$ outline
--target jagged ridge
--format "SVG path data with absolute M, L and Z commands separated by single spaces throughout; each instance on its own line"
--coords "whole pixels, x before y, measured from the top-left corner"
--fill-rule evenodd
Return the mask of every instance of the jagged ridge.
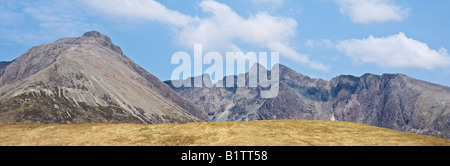
M 275 98 L 264 99 L 259 96 L 260 87 L 252 88 L 220 88 L 216 86 L 209 88 L 204 87 L 200 88 L 176 88 L 172 86 L 179 94 L 190 100 L 213 121 L 241 121 L 283 119 L 324 120 L 351 121 L 408 132 L 431 135 L 450 139 L 450 114 L 450 87 L 430 83 L 408 77 L 402 74 L 386 74 L 380 75 L 368 74 L 358 77 L 347 75 L 338 76 L 329 81 L 318 79 L 313 79 L 296 72 L 285 66 L 279 65 L 280 76 L 279 93 Z M 164 82 L 170 85 L 171 81 Z M 215 85 L 224 83 L 220 81 Z

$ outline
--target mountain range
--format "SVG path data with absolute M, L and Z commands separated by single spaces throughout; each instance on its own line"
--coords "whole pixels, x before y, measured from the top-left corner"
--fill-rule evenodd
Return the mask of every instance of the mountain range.
M 0 70 L 0 123 L 4 124 L 19 123 L 170 123 L 181 123 L 202 121 L 209 120 L 200 114 L 191 102 L 187 101 L 153 75 L 144 70 L 123 54 L 121 48 L 113 44 L 109 37 L 96 31 L 86 33 L 80 37 L 64 38 L 49 44 L 45 44 L 34 47 L 10 63 L 6 63 Z
M 261 86 L 248 87 L 248 81 L 245 88 L 224 88 L 226 77 L 219 81 L 212 88 L 202 87 L 183 87 L 177 88 L 172 85 L 172 81 L 164 81 L 176 91 L 190 101 L 213 121 L 242 121 L 288 119 L 315 120 L 346 121 L 355 122 L 407 132 L 430 135 L 446 138 L 450 138 L 450 87 L 435 84 L 415 79 L 402 74 L 385 74 L 381 75 L 365 74 L 360 77 L 345 75 L 338 76 L 329 81 L 311 78 L 301 74 L 283 65 L 279 65 L 279 94 L 274 98 L 265 99 L 260 97 Z M 261 65 L 256 64 L 248 72 L 254 72 L 258 68 L 265 68 Z M 175 81 L 189 81 L 193 82 L 194 78 L 189 78 L 185 80 L 172 80 Z M 209 75 L 198 76 L 210 79 Z M 246 73 L 247 82 L 249 73 Z
M 225 77 L 211 87 L 173 87 L 172 82 L 194 80 L 194 77 L 183 80 L 171 80 L 163 82 L 139 66 L 124 54 L 119 46 L 115 45 L 109 37 L 96 31 L 90 31 L 79 37 L 62 38 L 52 43 L 35 46 L 11 62 L 0 62 L 0 124 L 41 123 L 141 123 L 145 124 L 162 123 L 181 123 L 207 121 L 246 121 L 287 119 L 349 121 L 414 133 L 430 135 L 450 139 L 449 121 L 450 103 L 450 87 L 435 84 L 412 78 L 402 74 L 385 74 L 381 75 L 365 74 L 360 77 L 345 75 L 338 76 L 329 81 L 305 76 L 283 65 L 278 65 L 279 73 L 279 94 L 273 98 L 262 98 L 260 94 L 264 88 L 260 86 L 254 87 L 233 87 L 223 88 L 220 84 L 225 85 L 227 77 L 239 77 L 234 75 Z M 244 76 L 248 79 L 250 73 L 266 69 L 261 65 L 255 64 Z M 209 75 L 199 76 L 210 80 Z

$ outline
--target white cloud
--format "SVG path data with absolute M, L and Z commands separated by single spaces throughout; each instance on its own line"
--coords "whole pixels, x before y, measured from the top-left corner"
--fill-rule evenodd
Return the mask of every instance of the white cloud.
M 334 0 L 339 5 L 341 13 L 350 17 L 353 22 L 365 24 L 372 23 L 379 23 L 389 21 L 401 21 L 406 18 L 409 14 L 409 9 L 407 8 L 396 5 L 393 0 Z
M 315 69 L 327 71 L 328 67 L 319 63 L 310 61 L 307 55 L 299 53 L 290 46 L 289 42 L 295 35 L 297 24 L 296 20 L 292 18 L 275 16 L 269 14 L 265 12 L 259 12 L 254 14 L 250 14 L 249 18 L 244 18 L 235 12 L 228 5 L 211 0 L 204 0 L 199 5 L 201 10 L 208 15 L 203 18 L 186 15 L 174 10 L 169 9 L 160 3 L 153 0 L 101 0 L 91 1 L 85 0 L 92 8 L 109 16 L 116 17 L 124 17 L 144 19 L 150 21 L 158 21 L 173 26 L 176 34 L 175 39 L 180 45 L 188 49 L 193 49 L 194 44 L 203 44 L 204 52 L 211 51 L 225 52 L 228 51 L 240 51 L 241 49 L 236 41 L 244 42 L 247 44 L 260 47 L 274 51 L 280 52 L 280 55 L 299 63 Z
M 177 26 L 186 26 L 193 19 L 189 16 L 184 15 L 176 11 L 168 9 L 165 6 L 158 2 L 153 0 L 81 0 L 85 3 L 97 10 L 105 14 L 112 16 L 126 17 L 138 19 L 144 19 L 166 23 Z
M 319 47 L 332 48 L 334 47 L 334 43 L 331 40 L 327 39 L 322 39 L 318 40 L 307 40 L 304 44 L 305 46 L 313 48 L 314 47 Z
M 297 23 L 294 19 L 290 18 L 278 17 L 272 16 L 266 13 L 259 13 L 252 15 L 247 19 L 240 16 L 236 13 L 228 6 L 214 1 L 203 1 L 200 5 L 204 12 L 212 14 L 210 17 L 199 19 L 190 26 L 186 27 L 180 31 L 179 40 L 187 47 L 192 47 L 194 43 L 203 43 L 203 45 L 212 50 L 221 51 L 232 51 L 235 46 L 233 40 L 240 40 L 263 47 L 267 47 L 270 42 L 288 42 L 295 34 Z
M 362 40 L 356 39 L 346 40 L 337 42 L 335 46 L 337 49 L 357 62 L 370 63 L 376 64 L 380 66 L 407 68 L 412 68 L 431 69 L 450 66 L 450 56 L 445 48 L 441 48 L 438 50 L 433 50 L 425 43 L 409 38 L 403 33 L 398 33 L 400 34 L 381 38 L 377 38 L 373 36 Z

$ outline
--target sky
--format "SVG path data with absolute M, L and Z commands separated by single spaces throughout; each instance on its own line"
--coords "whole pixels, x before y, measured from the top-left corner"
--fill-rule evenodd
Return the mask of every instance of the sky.
M 194 44 L 202 44 L 204 53 L 213 51 L 225 54 L 225 52 L 280 52 L 280 64 L 285 65 L 302 74 L 315 78 L 330 80 L 335 76 L 348 75 L 360 76 L 366 73 L 380 74 L 387 73 L 401 73 L 414 78 L 444 85 L 450 86 L 450 56 L 447 49 L 450 49 L 450 1 L 438 0 L 431 1 L 415 0 L 243 0 L 237 1 L 225 0 L 53 0 L 0 0 L 0 61 L 10 61 L 18 57 L 34 46 L 46 43 L 51 43 L 60 38 L 81 36 L 84 32 L 95 30 L 109 36 L 116 45 L 120 46 L 125 54 L 138 64 L 161 80 L 169 80 L 173 70 L 180 65 L 171 64 L 172 55 L 180 50 L 193 55 Z M 209 65 L 204 65 L 204 71 Z

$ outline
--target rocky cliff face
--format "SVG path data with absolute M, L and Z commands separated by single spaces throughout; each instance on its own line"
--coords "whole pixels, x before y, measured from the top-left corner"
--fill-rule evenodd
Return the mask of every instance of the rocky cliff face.
M 437 136 L 450 139 L 450 87 L 442 86 L 411 78 L 401 74 L 388 74 L 380 75 L 366 74 L 360 77 L 342 75 L 334 78 L 330 81 L 310 78 L 294 71 L 280 64 L 280 74 L 279 95 L 274 98 L 264 99 L 259 96 L 260 87 L 252 88 L 248 87 L 240 88 L 219 88 L 217 84 L 223 84 L 223 80 L 210 88 L 176 88 L 172 86 L 179 94 L 190 100 L 213 121 L 242 121 L 276 119 L 294 119 L 351 121 L 403 131 Z M 164 83 L 171 85 L 171 80 Z
M 74 123 L 97 122 L 122 123 L 126 122 L 141 123 L 181 123 L 207 120 L 191 103 L 180 96 L 170 88 L 155 77 L 140 67 L 123 54 L 119 46 L 114 45 L 109 37 L 93 30 L 80 37 L 60 39 L 53 43 L 40 45 L 32 48 L 3 69 L 3 73 L 0 77 L 0 123 Z
M 442 86 L 411 78 L 401 74 L 384 74 L 380 76 L 370 74 L 366 74 L 357 79 L 349 80 L 344 76 L 334 78 L 331 82 L 334 94 L 333 107 L 334 116 L 337 120 L 352 121 L 403 131 L 437 136 L 446 138 L 450 138 L 450 87 Z

